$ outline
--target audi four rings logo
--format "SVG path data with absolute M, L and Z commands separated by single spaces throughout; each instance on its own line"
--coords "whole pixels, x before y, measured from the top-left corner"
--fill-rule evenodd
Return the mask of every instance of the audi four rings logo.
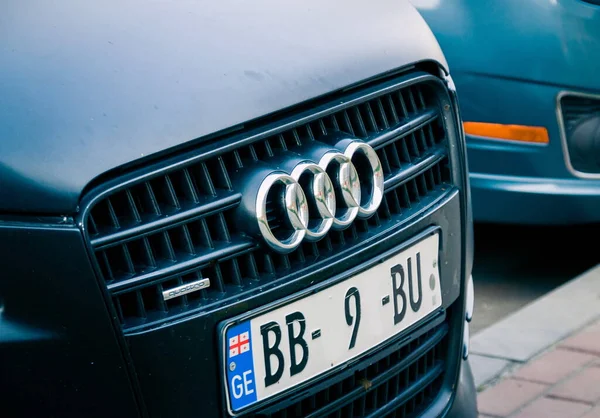
M 258 220 L 258 228 L 266 243 L 273 249 L 279 252 L 288 252 L 298 247 L 303 240 L 316 241 L 322 238 L 332 228 L 338 230 L 346 229 L 357 218 L 368 218 L 376 212 L 383 198 L 384 177 L 380 161 L 374 149 L 366 143 L 358 140 L 346 140 L 338 143 L 335 147 L 323 152 L 318 161 L 307 159 L 302 160 L 288 173 L 278 171 L 266 176 L 258 189 L 255 212 Z

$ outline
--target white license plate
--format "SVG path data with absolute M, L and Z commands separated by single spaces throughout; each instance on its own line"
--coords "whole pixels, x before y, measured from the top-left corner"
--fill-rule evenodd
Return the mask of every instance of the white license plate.
M 225 326 L 222 331 L 224 356 L 225 386 L 230 413 L 235 414 L 255 404 L 312 379 L 366 352 L 384 342 L 439 308 L 442 302 L 438 264 L 439 235 L 434 233 L 381 263 L 339 283 L 252 318 L 243 318 Z

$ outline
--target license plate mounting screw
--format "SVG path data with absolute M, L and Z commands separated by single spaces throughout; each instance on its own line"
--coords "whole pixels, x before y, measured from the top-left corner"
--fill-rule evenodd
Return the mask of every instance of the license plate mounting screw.
M 436 269 L 437 263 L 437 261 L 435 260 L 434 259 L 432 264 L 434 269 L 435 267 Z
M 232 372 L 235 371 L 236 367 L 236 366 L 235 362 L 231 362 L 229 366 L 231 372 L 232 370 Z

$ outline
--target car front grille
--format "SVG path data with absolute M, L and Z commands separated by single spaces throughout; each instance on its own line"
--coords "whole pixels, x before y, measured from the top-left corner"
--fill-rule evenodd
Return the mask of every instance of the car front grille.
M 560 98 L 560 111 L 561 111 L 567 154 L 571 167 L 579 173 L 594 174 L 600 174 L 600 130 L 600 97 L 594 98 L 573 93 L 564 95 Z
M 408 343 L 399 346 L 395 345 L 383 350 L 375 359 L 371 359 L 365 364 L 331 379 L 318 386 L 308 394 L 300 395 L 301 399 L 294 402 L 287 402 L 287 406 L 280 409 L 277 405 L 268 410 L 255 414 L 253 418 L 290 418 L 295 417 L 314 418 L 319 417 L 336 418 L 359 417 L 382 418 L 406 418 L 418 415 L 432 403 L 442 387 L 448 352 L 449 327 L 447 319 Z
M 370 89 L 344 94 L 337 100 L 313 108 L 309 111 L 203 144 L 186 154 L 172 157 L 160 165 L 134 173 L 93 190 L 83 222 L 103 285 L 107 287 L 117 317 L 125 330 L 143 327 L 226 303 L 265 286 L 284 285 L 286 276 L 297 274 L 381 234 L 439 199 L 452 184 L 448 139 L 439 92 L 444 88 L 439 80 L 423 73 L 397 79 Z M 304 243 L 291 253 L 284 255 L 271 251 L 243 232 L 233 215 L 243 196 L 231 180 L 257 161 L 269 161 L 277 151 L 292 150 L 320 136 L 333 134 L 339 131 L 352 135 L 369 143 L 377 152 L 384 170 L 385 192 L 383 201 L 377 212 L 367 220 L 357 219 L 347 230 L 330 232 L 317 243 Z M 164 301 L 164 290 L 203 279 L 210 278 L 209 288 Z

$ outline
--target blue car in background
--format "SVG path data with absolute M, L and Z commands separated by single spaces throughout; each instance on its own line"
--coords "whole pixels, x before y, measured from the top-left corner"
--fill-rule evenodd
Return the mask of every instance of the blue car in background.
M 600 0 L 412 0 L 434 32 L 448 60 L 458 92 L 467 137 L 474 216 L 477 221 L 489 222 L 535 224 L 562 224 L 595 223 L 600 222 Z

